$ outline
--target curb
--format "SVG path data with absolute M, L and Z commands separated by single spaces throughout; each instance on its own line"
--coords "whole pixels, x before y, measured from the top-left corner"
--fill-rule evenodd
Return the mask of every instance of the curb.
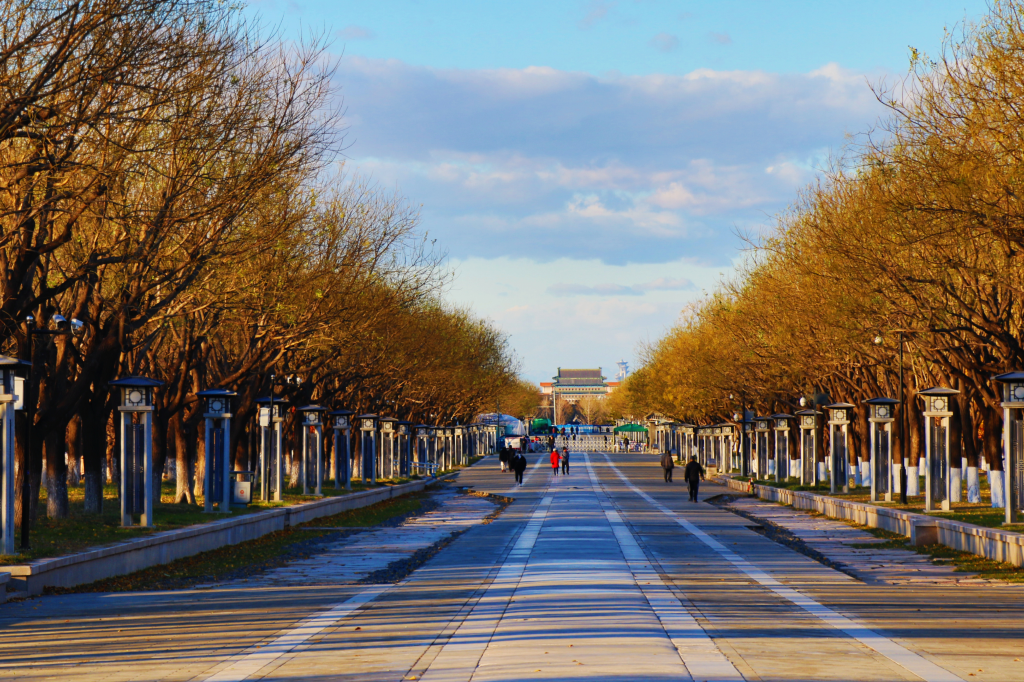
M 996 529 L 937 517 L 840 499 L 805 491 L 795 491 L 733 480 L 720 475 L 717 480 L 733 490 L 749 493 L 766 500 L 791 506 L 795 509 L 814 511 L 835 519 L 850 521 L 872 528 L 878 528 L 905 535 L 914 545 L 940 544 L 961 551 L 1017 566 L 1024 566 L 1024 534 Z
M 319 518 L 370 505 L 398 496 L 422 490 L 439 481 L 450 481 L 458 472 L 443 476 L 308 502 L 156 533 L 138 538 L 62 556 L 40 559 L 23 564 L 5 566 L 0 574 L 0 603 L 7 599 L 7 589 L 32 596 L 41 594 L 49 586 L 68 588 L 130 573 L 223 547 L 248 541 Z

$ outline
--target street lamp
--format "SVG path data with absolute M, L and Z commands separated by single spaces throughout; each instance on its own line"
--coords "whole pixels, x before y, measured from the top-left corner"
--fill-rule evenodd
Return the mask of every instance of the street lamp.
M 15 496 L 15 412 L 24 390 L 24 375 L 30 363 L 16 358 L 0 355 L 0 433 L 0 493 L 0 555 L 15 555 L 14 528 Z
M 800 456 L 801 466 L 800 477 L 802 486 L 809 485 L 813 486 L 824 477 L 824 463 L 819 469 L 816 455 L 819 436 L 818 431 L 820 412 L 813 409 L 804 409 L 796 412 L 795 416 L 799 418 L 800 438 Z M 800 397 L 800 406 L 804 408 L 807 404 L 806 398 Z
M 961 392 L 954 389 L 942 387 L 934 387 L 917 392 L 926 400 L 926 407 L 922 414 L 926 419 L 925 437 L 926 471 L 925 511 L 933 511 L 937 502 L 943 511 L 949 511 L 951 502 L 959 502 L 961 484 L 959 474 L 960 467 L 952 468 L 950 460 L 950 419 L 955 415 L 952 409 L 952 399 Z
M 351 480 L 352 474 L 350 466 L 351 462 L 351 418 L 353 411 L 345 409 L 339 409 L 327 413 L 332 419 L 333 437 L 335 489 L 339 489 L 343 479 L 346 490 L 351 490 Z M 342 447 L 341 433 L 344 432 L 344 447 Z
M 195 393 L 197 397 L 204 400 L 205 442 L 204 511 L 212 514 L 214 502 L 218 504 L 218 513 L 230 513 L 231 509 L 232 486 L 231 473 L 232 469 L 230 441 L 231 400 L 237 394 L 233 391 L 222 389 L 209 389 Z
M 321 413 L 328 412 L 326 408 L 316 405 L 307 405 L 296 410 L 303 416 L 302 427 L 302 445 L 301 472 L 303 491 L 303 495 L 309 495 L 312 484 L 315 496 L 322 496 L 323 466 L 323 437 Z M 311 471 L 313 480 L 311 481 Z
M 776 481 L 786 481 L 790 476 L 790 423 L 796 417 L 785 413 L 777 413 L 770 416 L 773 425 L 774 435 L 775 467 Z
M 111 381 L 109 385 L 121 389 L 120 422 L 121 444 L 121 461 L 120 494 L 122 527 L 134 526 L 133 515 L 139 513 L 141 517 L 140 526 L 153 527 L 154 485 L 152 467 L 152 415 L 154 408 L 154 388 L 164 385 L 162 381 L 140 376 L 131 376 Z M 135 415 L 140 415 L 140 423 L 136 423 Z
M 830 487 L 832 493 L 836 492 L 837 485 L 841 482 L 842 492 L 849 492 L 850 479 L 849 462 L 849 427 L 851 420 L 853 405 L 848 403 L 839 402 L 825 406 L 829 415 L 830 437 L 829 441 L 831 466 Z
M 871 501 L 876 503 L 880 497 L 887 501 L 892 500 L 892 487 L 893 469 L 891 454 L 893 413 L 898 401 L 887 397 L 876 397 L 862 401 L 870 407 L 869 422 Z
M 1002 374 L 992 378 L 1001 383 L 1002 405 L 1004 411 L 1003 430 L 1003 448 L 1005 460 L 1004 472 L 994 471 L 989 473 L 1004 475 L 1003 491 L 1005 507 L 1005 524 L 1018 523 L 1020 510 L 1024 507 L 1024 476 L 1024 422 L 1021 417 L 1024 413 L 1024 372 L 1017 371 Z M 969 467 L 968 481 L 969 501 L 973 490 L 978 490 L 977 469 L 973 467 L 973 478 Z M 990 479 L 993 483 L 991 490 L 993 497 L 993 507 L 997 507 L 997 477 L 993 475 Z
M 360 430 L 360 453 L 361 461 L 360 472 L 363 485 L 367 484 L 367 466 L 370 470 L 370 482 L 375 486 L 377 473 L 376 466 L 376 427 L 377 415 L 368 413 L 360 415 L 355 418 Z M 367 439 L 370 443 L 368 453 Z

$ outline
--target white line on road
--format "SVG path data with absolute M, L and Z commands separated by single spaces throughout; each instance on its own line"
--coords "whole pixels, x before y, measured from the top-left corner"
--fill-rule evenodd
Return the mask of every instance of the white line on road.
M 201 679 L 205 682 L 240 682 L 250 677 L 268 665 L 299 647 L 311 638 L 339 621 L 394 586 L 391 585 L 379 585 L 361 591 L 343 602 L 337 604 L 302 621 L 296 626 L 270 643 L 258 649 L 253 647 L 236 658 L 227 666 L 207 677 Z
M 633 484 L 614 464 L 606 453 L 605 458 L 608 464 L 625 485 L 661 512 L 669 517 L 747 575 L 779 596 L 793 603 L 836 629 L 841 631 L 928 682 L 965 682 L 962 678 L 898 644 L 852 619 L 845 617 L 792 588 L 784 585 L 765 572 L 730 550 L 692 523 L 678 515 Z
M 493 580 L 467 617 L 459 626 L 421 677 L 422 682 L 465 682 L 471 679 L 521 579 L 552 501 L 552 496 L 546 496 L 542 500 Z
M 583 452 L 583 458 L 595 491 L 637 585 L 644 595 L 679 654 L 684 665 L 694 680 L 740 682 L 744 679 L 675 595 L 660 573 L 653 568 L 643 550 L 619 513 L 614 509 L 592 467 L 588 455 Z

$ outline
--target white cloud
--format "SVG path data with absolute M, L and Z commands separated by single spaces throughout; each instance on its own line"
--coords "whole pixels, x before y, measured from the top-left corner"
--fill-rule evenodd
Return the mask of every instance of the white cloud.
M 336 31 L 336 35 L 343 40 L 365 40 L 375 38 L 375 34 L 370 29 L 355 25 L 349 25 L 343 29 Z
M 431 69 L 390 61 L 346 56 L 338 73 L 344 92 L 352 165 L 383 183 L 399 187 L 414 203 L 423 205 L 423 225 L 458 257 L 501 252 L 548 261 L 567 253 L 611 263 L 674 261 L 685 254 L 725 262 L 738 245 L 736 231 L 755 232 L 789 204 L 797 187 L 813 178 L 814 169 L 847 134 L 868 128 L 882 110 L 862 76 L 831 64 L 806 74 L 701 70 L 681 75 L 595 76 L 540 67 L 486 70 Z

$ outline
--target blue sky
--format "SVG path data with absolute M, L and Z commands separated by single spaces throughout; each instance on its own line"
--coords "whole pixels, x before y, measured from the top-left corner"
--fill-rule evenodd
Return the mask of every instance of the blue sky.
M 397 189 L 421 208 L 422 226 L 446 248 L 457 277 L 448 295 L 504 328 L 522 360 L 524 375 L 535 381 L 548 379 L 558 366 L 603 366 L 609 376 L 620 357 L 636 364 L 638 344 L 658 339 L 684 308 L 729 273 L 745 246 L 741 236 L 764 230 L 826 162 L 884 115 L 870 88 L 906 72 L 909 46 L 937 55 L 946 30 L 984 16 L 986 2 L 905 0 L 840 2 L 671 2 L 654 0 L 535 2 L 284 2 L 265 0 L 247 8 L 291 39 L 306 31 L 327 33 L 341 58 L 338 76 L 346 110 L 347 169 Z

